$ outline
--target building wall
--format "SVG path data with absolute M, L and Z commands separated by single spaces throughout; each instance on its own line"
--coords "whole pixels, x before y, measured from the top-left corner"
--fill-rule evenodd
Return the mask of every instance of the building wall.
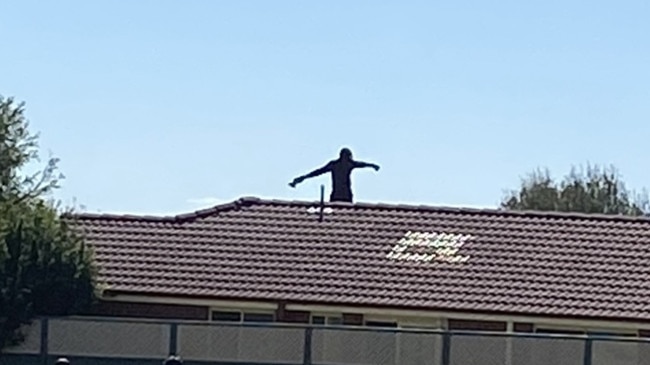
M 439 313 L 373 309 L 364 312 L 364 308 L 344 308 L 332 306 L 301 306 L 283 302 L 271 303 L 226 301 L 188 301 L 184 305 L 172 298 L 160 299 L 148 297 L 131 298 L 128 302 L 126 297 L 118 301 L 114 300 L 101 302 L 90 314 L 99 316 L 209 321 L 213 320 L 212 314 L 216 312 L 233 313 L 240 313 L 241 321 L 245 321 L 246 314 L 267 315 L 268 321 L 287 323 L 322 324 L 340 325 L 440 329 L 463 331 L 514 332 L 523 333 L 535 332 L 565 334 L 596 334 L 650 337 L 650 325 L 621 322 L 610 322 L 544 318 L 523 318 L 500 316 L 497 320 L 494 316 L 466 315 L 459 313 Z

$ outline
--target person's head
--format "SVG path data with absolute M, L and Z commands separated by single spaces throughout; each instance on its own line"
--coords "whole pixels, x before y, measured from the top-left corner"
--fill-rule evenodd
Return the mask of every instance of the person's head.
M 343 160 L 351 160 L 352 158 L 352 153 L 350 149 L 348 148 L 342 148 L 340 152 L 340 159 Z
M 66 358 L 60 358 L 56 360 L 55 365 L 70 365 L 70 363 L 68 359 Z

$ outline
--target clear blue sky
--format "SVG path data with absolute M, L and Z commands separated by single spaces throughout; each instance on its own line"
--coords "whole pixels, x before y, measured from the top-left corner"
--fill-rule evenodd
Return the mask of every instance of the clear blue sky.
M 41 133 L 41 147 L 61 158 L 61 168 L 67 177 L 58 197 L 69 203 L 73 197 L 91 212 L 177 213 L 248 195 L 285 199 L 317 199 L 320 183 L 330 184 L 327 175 L 293 189 L 286 183 L 335 157 L 342 146 L 351 146 L 356 158 L 380 163 L 381 171 L 355 171 L 353 178 L 356 201 L 446 205 L 495 206 L 506 188 L 515 188 L 523 174 L 538 166 L 546 166 L 562 176 L 573 164 L 589 161 L 617 165 L 632 189 L 650 185 L 648 143 L 650 132 L 650 1 L 381 1 L 56 1 L 6 0 L 0 6 L 0 94 L 24 100 L 33 129 Z

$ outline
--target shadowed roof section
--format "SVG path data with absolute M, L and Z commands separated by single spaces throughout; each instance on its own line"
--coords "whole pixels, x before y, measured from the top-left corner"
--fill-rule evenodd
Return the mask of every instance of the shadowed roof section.
M 513 314 L 650 321 L 650 220 L 645 218 L 569 213 L 529 212 L 357 203 L 327 203 L 323 222 L 318 221 L 319 202 L 282 201 L 243 198 L 231 203 L 188 214 L 167 217 L 79 214 L 77 223 L 95 250 L 101 278 L 114 293 L 250 300 L 282 300 L 291 302 Z

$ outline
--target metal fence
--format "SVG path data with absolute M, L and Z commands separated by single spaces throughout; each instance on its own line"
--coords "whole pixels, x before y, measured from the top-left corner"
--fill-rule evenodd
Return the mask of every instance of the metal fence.
M 590 365 L 650 365 L 650 341 L 637 338 L 616 338 L 537 334 L 516 334 L 473 332 L 457 332 L 405 329 L 385 329 L 357 327 L 336 327 L 266 324 L 219 324 L 203 322 L 180 322 L 86 318 L 51 318 L 35 321 L 27 331 L 27 340 L 19 346 L 11 349 L 0 358 L 0 364 L 14 364 L 37 365 L 51 364 L 56 357 L 65 356 L 73 360 L 73 365 L 126 364 L 160 364 L 169 354 L 178 354 L 189 364 L 326 365 Z

